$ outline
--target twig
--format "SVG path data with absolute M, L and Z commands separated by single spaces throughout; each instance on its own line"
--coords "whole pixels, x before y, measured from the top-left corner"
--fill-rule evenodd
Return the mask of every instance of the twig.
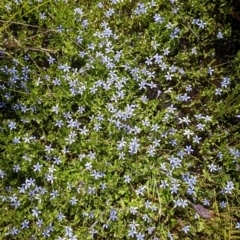
M 43 48 L 37 48 L 29 47 L 25 47 L 24 50 L 28 50 L 32 51 L 41 52 L 56 53 L 57 51 L 58 50 L 54 50 Z
M 5 43 L 4 46 L 6 49 L 13 49 L 17 50 L 18 49 L 22 50 L 26 50 L 38 52 L 56 53 L 58 51 L 56 50 L 49 49 L 43 48 L 27 47 L 22 46 L 20 42 L 18 40 L 14 39 L 15 45 L 13 42 Z
M 0 20 L 0 22 L 5 23 L 15 24 L 20 25 L 32 27 L 36 28 L 40 28 L 46 30 L 56 31 L 56 30 L 44 28 L 40 27 L 41 26 L 34 25 L 23 23 L 12 21 Z
M 182 23 L 182 25 L 190 29 L 195 36 L 196 36 L 199 41 L 200 41 L 200 39 L 197 35 L 189 25 L 186 25 Z
M 196 36 L 199 41 L 200 41 L 200 39 L 190 26 L 186 24 L 186 25 L 182 23 L 182 25 L 190 29 L 195 36 Z M 185 21 L 186 23 L 187 21 L 184 16 L 183 17 L 180 13 L 180 15 Z

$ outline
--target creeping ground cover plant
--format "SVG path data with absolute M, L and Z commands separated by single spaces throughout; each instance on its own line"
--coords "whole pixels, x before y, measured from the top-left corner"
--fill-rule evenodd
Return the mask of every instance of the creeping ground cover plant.
M 140 240 L 191 239 L 238 239 L 240 235 L 240 111 L 239 82 L 240 62 L 240 14 L 238 1 L 180 0 L 84 0 L 1 0 L 0 5 L 0 223 L 0 239 L 28 240 L 33 239 L 75 240 L 92 239 L 135 239 Z

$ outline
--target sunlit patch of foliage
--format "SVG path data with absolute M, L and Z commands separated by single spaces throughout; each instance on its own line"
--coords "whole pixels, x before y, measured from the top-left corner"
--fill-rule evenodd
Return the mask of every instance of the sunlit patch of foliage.
M 75 0 L 2 0 L 0 4 L 0 121 L 0 191 L 0 229 L 1 239 L 153 239 L 238 239 L 240 227 L 239 193 L 240 171 L 239 121 L 240 117 L 239 77 L 240 49 L 239 36 L 240 16 L 238 1 L 219 1 L 197 0 L 184 1 L 142 0 L 79 1 Z

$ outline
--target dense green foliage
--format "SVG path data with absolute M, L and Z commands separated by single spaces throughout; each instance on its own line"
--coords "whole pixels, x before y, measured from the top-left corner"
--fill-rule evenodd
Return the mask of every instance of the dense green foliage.
M 0 123 L 0 239 L 145 239 L 212 239 L 216 240 L 235 239 L 240 235 L 239 187 L 240 183 L 240 111 L 239 82 L 240 62 L 240 14 L 238 1 L 220 0 L 216 1 L 204 0 L 179 1 L 175 0 L 106 0 L 102 1 L 58 0 L 1 0 L 0 8 Z

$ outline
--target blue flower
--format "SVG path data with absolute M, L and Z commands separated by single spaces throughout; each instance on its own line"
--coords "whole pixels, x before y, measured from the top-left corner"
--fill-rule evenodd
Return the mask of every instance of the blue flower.
M 189 232 L 190 228 L 190 226 L 188 224 L 186 227 L 185 225 L 182 229 L 182 231 L 186 234 Z
M 57 26 L 57 31 L 60 33 L 62 33 L 64 29 L 61 24 L 58 28 Z
M 236 229 L 240 229 L 240 222 L 237 222 L 236 225 Z
M 27 228 L 29 228 L 29 221 L 28 220 L 24 220 L 21 225 L 23 226 L 21 227 L 22 229 Z
M 234 189 L 234 183 L 232 181 L 228 181 L 227 184 L 224 189 L 223 188 L 224 193 L 228 194 L 232 194 L 232 192 Z

